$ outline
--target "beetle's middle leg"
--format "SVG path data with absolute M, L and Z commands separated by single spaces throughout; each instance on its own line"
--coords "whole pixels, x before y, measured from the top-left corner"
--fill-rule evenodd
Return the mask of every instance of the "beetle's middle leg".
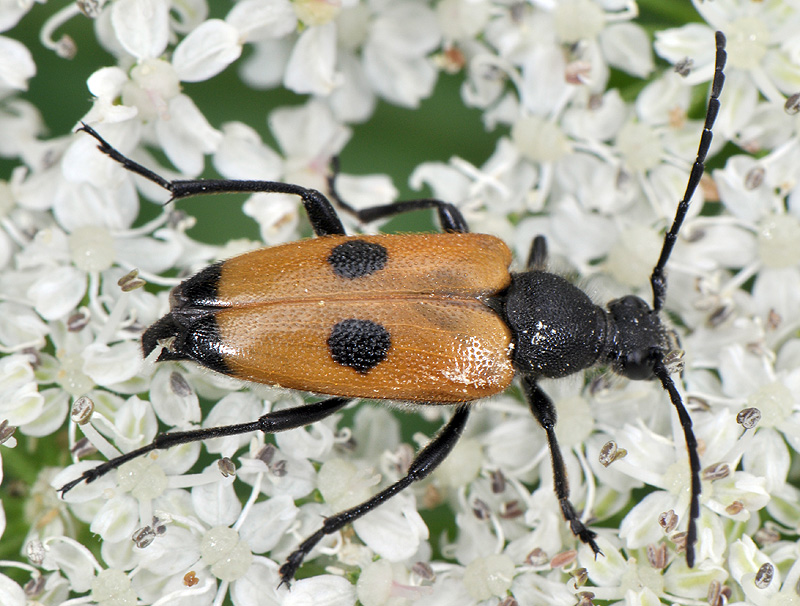
M 411 464 L 405 476 L 363 503 L 325 519 L 322 527 L 301 543 L 297 549 L 288 556 L 287 560 L 280 569 L 282 583 L 289 584 L 305 557 L 324 536 L 335 532 L 377 507 L 415 482 L 426 477 L 445 460 L 461 436 L 469 414 L 469 407 L 463 406 L 456 410 L 455 414 L 426 447 L 419 452 Z

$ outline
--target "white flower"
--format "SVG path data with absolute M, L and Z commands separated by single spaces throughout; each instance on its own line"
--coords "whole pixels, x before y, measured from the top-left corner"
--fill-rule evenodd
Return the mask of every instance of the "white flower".
M 537 169 L 524 159 L 517 148 L 509 140 L 502 138 L 498 142 L 495 152 L 480 169 L 457 157 L 452 158 L 448 164 L 438 163 L 422 163 L 410 177 L 410 184 L 415 189 L 421 189 L 425 184 L 433 190 L 434 197 L 447 200 L 459 207 L 470 224 L 480 224 L 482 232 L 495 234 L 507 240 L 513 237 L 514 231 L 507 218 L 511 215 L 524 212 L 537 203 L 530 199 L 530 190 L 537 178 Z M 524 246 L 529 247 L 529 241 Z
M 279 108 L 271 113 L 268 120 L 271 129 L 285 157 L 284 177 L 289 182 L 324 190 L 324 180 L 331 160 L 344 146 L 351 136 L 351 130 L 338 122 L 327 107 L 321 102 L 313 100 L 302 106 Z
M 796 11 L 779 3 L 759 5 L 745 2 L 732 1 L 713 5 L 702 2 L 692 2 L 711 27 L 694 23 L 657 33 L 655 48 L 660 55 L 672 63 L 682 63 L 691 57 L 691 63 L 684 66 L 688 72 L 687 82 L 700 82 L 710 79 L 713 67 L 713 52 L 709 43 L 714 29 L 723 30 L 727 38 L 728 65 L 725 97 L 728 101 L 722 104 L 719 131 L 725 137 L 738 138 L 742 145 L 753 151 L 767 147 L 773 147 L 786 142 L 794 123 L 784 113 L 784 102 L 800 88 L 800 70 L 797 59 L 800 40 L 797 33 L 800 17 Z M 770 103 L 757 107 L 759 91 Z
M 620 600 L 616 604 L 632 604 L 655 605 L 664 600 L 675 602 L 691 598 L 705 598 L 710 582 L 725 582 L 728 573 L 719 565 L 705 565 L 690 572 L 681 562 L 672 563 L 665 571 L 658 567 L 664 565 L 656 559 L 625 557 L 617 547 L 608 541 L 600 539 L 599 543 L 605 557 L 595 557 L 591 550 L 584 546 L 579 551 L 579 562 L 585 569 L 592 584 L 582 588 L 593 593 L 598 600 Z
M 715 171 L 715 178 L 718 182 L 720 198 L 738 221 L 725 227 L 728 240 L 735 238 L 746 257 L 736 260 L 741 270 L 731 283 L 735 285 L 752 275 L 756 276 L 752 290 L 755 313 L 769 329 L 767 336 L 771 343 L 778 342 L 800 322 L 795 302 L 800 294 L 800 250 L 796 245 L 800 236 L 800 217 L 796 200 L 798 173 L 796 162 L 800 156 L 800 146 L 795 142 L 789 142 L 759 160 L 744 156 L 735 156 L 729 159 L 724 170 Z
M 27 81 L 35 75 L 36 68 L 30 53 L 22 43 L 4 36 L 0 36 L 0 98 L 8 96 L 13 90 L 27 90 Z
M 800 573 L 796 545 L 781 543 L 770 545 L 768 550 L 758 549 L 751 539 L 745 536 L 731 545 L 729 563 L 732 580 L 737 583 L 744 599 L 740 604 L 753 604 L 759 606 L 790 604 L 796 599 L 796 586 Z M 781 571 L 787 571 L 785 578 Z
M 25 355 L 12 355 L 0 359 L 0 418 L 15 426 L 34 422 L 38 419 L 44 408 L 44 397 L 38 391 L 34 376 L 34 371 L 30 361 L 30 357 Z
M 294 3 L 295 10 L 308 27 L 295 40 L 282 40 L 293 21 L 284 1 L 272 2 L 272 19 L 249 37 L 255 42 L 256 52 L 244 63 L 242 75 L 255 87 L 273 87 L 282 79 L 284 86 L 298 93 L 311 93 L 327 100 L 337 119 L 347 122 L 366 120 L 374 110 L 376 95 L 398 105 L 416 107 L 421 99 L 431 94 L 437 77 L 436 68 L 428 57 L 439 45 L 440 35 L 434 12 L 422 2 L 405 0 L 398 2 L 343 6 L 332 11 L 330 6 L 313 15 L 301 7 L 303 3 Z M 325 3 L 308 2 L 309 6 L 322 7 Z

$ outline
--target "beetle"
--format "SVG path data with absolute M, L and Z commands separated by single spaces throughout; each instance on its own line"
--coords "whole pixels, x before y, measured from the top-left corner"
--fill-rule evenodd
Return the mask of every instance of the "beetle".
M 534 239 L 525 272 L 510 273 L 511 252 L 502 241 L 490 235 L 472 234 L 456 206 L 436 199 L 420 199 L 356 210 L 338 197 L 332 173 L 329 190 L 336 204 L 365 223 L 419 209 L 435 209 L 444 233 L 364 236 L 348 236 L 331 202 L 319 191 L 281 182 L 216 180 L 167 180 L 121 154 L 86 123 L 80 129 L 98 140 L 98 149 L 126 168 L 169 190 L 172 201 L 196 195 L 226 192 L 272 192 L 299 195 L 317 238 L 253 251 L 207 267 L 172 290 L 170 312 L 146 330 L 140 339 L 145 357 L 161 347 L 157 361 L 189 361 L 239 379 L 332 396 L 290 409 L 271 412 L 252 422 L 222 427 L 161 434 L 150 444 L 98 465 L 60 488 L 61 496 L 82 481 L 91 482 L 126 462 L 149 452 L 189 442 L 256 431 L 271 433 L 308 425 L 333 413 L 360 397 L 416 403 L 457 405 L 451 418 L 417 455 L 404 477 L 359 505 L 325 519 L 320 529 L 303 541 L 280 568 L 281 582 L 289 584 L 306 555 L 325 535 L 334 533 L 433 471 L 453 449 L 466 424 L 472 402 L 504 391 L 517 375 L 531 410 L 545 432 L 551 454 L 555 490 L 563 516 L 574 535 L 600 555 L 595 532 L 586 527 L 571 504 L 565 467 L 555 434 L 555 405 L 538 384 L 541 378 L 560 378 L 600 364 L 631 380 L 660 380 L 676 410 L 685 435 L 691 472 L 691 498 L 685 545 L 687 566 L 694 566 L 700 489 L 700 464 L 691 419 L 669 374 L 678 340 L 659 318 L 667 292 L 665 268 L 703 171 L 724 81 L 725 36 L 717 31 L 715 70 L 702 135 L 685 191 L 651 276 L 653 305 L 632 294 L 612 301 L 601 309 L 578 287 L 546 269 L 547 249 L 543 236 Z

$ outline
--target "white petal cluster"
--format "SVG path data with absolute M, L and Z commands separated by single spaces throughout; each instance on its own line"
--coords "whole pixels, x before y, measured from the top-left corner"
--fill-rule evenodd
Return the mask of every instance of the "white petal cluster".
M 683 13 L 665 27 L 651 2 L 627 0 L 247 0 L 225 4 L 196 0 L 85 0 L 62 7 L 30 0 L 0 0 L 0 193 L 0 537 L 0 604 L 260 605 L 405 606 L 571 604 L 688 604 L 780 606 L 800 603 L 800 8 L 796 2 L 734 0 L 692 1 L 703 22 Z M 465 436 L 433 476 L 316 545 L 290 590 L 280 582 L 279 566 L 326 517 L 358 504 L 402 477 L 427 435 L 401 432 L 401 421 L 389 408 L 363 404 L 306 428 L 270 435 L 238 435 L 155 451 L 59 498 L 56 489 L 99 463 L 150 443 L 157 434 L 249 422 L 268 412 L 301 405 L 305 396 L 234 381 L 190 365 L 141 359 L 141 332 L 168 311 L 168 289 L 206 265 L 262 245 L 294 241 L 309 230 L 296 196 L 256 193 L 242 201 L 242 212 L 257 222 L 260 240 L 209 244 L 190 235 L 192 204 L 166 205 L 168 192 L 103 156 L 85 133 L 47 132 L 53 110 L 30 101 L 39 85 L 56 104 L 73 96 L 89 102 L 68 120 L 89 123 L 119 151 L 168 179 L 193 179 L 211 168 L 224 178 L 284 181 L 327 192 L 331 163 L 361 140 L 388 106 L 403 112 L 398 131 L 417 120 L 449 84 L 459 91 L 451 100 L 478 114 L 492 148 L 481 157 L 460 149 L 408 158 L 410 188 L 456 204 L 475 231 L 496 234 L 511 245 L 520 269 L 536 234 L 547 236 L 552 270 L 574 276 L 598 303 L 633 292 L 649 298 L 649 277 L 695 158 L 713 66 L 715 29 L 728 36 L 727 79 L 706 170 L 670 262 L 666 312 L 686 353 L 679 387 L 693 419 L 701 465 L 702 492 L 696 567 L 688 569 L 683 556 L 691 483 L 683 431 L 666 394 L 653 382 L 627 382 L 599 372 L 540 384 L 555 402 L 572 503 L 598 535 L 599 558 L 571 534 L 560 513 L 545 435 L 514 389 L 476 406 Z M 343 173 L 337 191 L 357 209 L 388 203 L 399 197 L 391 177 Z M 91 69 L 67 88 L 43 82 L 48 60 L 90 56 Z M 211 118 L 201 92 L 236 80 L 250 100 L 231 100 L 223 121 Z M 380 130 L 365 155 L 399 158 L 394 131 Z M 420 410 L 428 435 L 449 414 L 441 406 Z M 444 140 L 453 135 L 433 121 L 425 127 Z M 374 229 L 342 216 L 349 230 Z

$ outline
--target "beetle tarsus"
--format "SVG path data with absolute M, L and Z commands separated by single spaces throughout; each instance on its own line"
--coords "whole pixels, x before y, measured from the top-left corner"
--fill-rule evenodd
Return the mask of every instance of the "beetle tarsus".
M 602 552 L 594 539 L 597 537 L 597 533 L 587 528 L 578 516 L 570 501 L 566 497 L 559 500 L 563 516 L 568 523 L 574 536 L 578 537 L 581 541 L 589 546 L 596 555 L 602 555 Z
M 303 541 L 299 547 L 287 557 L 286 562 L 280 567 L 279 572 L 281 579 L 281 584 L 290 587 L 290 584 L 304 559 L 313 548 L 326 535 L 325 524 L 320 529 Z

